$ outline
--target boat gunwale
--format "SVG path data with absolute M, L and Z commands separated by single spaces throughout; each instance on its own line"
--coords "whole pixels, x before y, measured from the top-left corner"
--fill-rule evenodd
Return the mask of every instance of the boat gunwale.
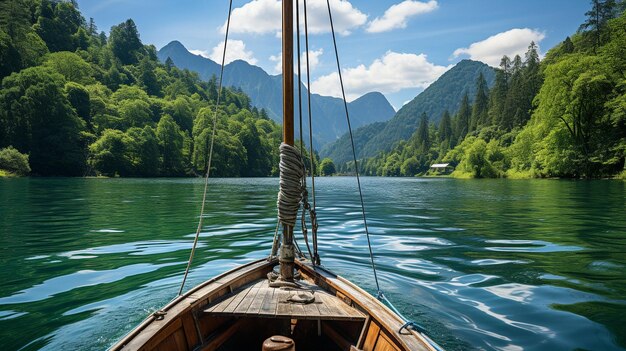
M 178 296 L 173 299 L 158 311 L 166 312 L 182 302 L 187 298 L 191 298 L 196 300 L 188 306 L 189 310 L 193 308 L 195 303 L 203 299 L 209 292 L 207 294 L 195 298 L 191 297 L 194 293 L 227 276 L 255 265 L 260 265 L 255 269 L 261 269 L 266 265 L 275 265 L 277 261 L 276 259 L 268 260 L 268 258 L 262 258 L 235 267 L 209 279 L 199 284 L 183 294 Z M 152 313 L 147 317 L 138 325 L 130 331 L 120 340 L 108 348 L 109 351 L 122 349 L 139 335 L 153 322 L 158 319 L 154 313 Z M 167 327 L 168 323 L 162 327 Z M 243 273 L 240 277 L 245 275 Z

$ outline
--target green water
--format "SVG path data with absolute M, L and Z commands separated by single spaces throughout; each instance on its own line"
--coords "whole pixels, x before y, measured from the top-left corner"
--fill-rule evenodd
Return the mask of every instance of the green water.
M 382 288 L 402 312 L 422 325 L 448 350 L 626 350 L 626 181 L 535 181 L 365 178 L 363 183 L 372 238 Z M 5 350 L 103 350 L 151 313 L 173 298 L 179 286 L 197 222 L 203 182 L 196 179 L 31 179 L 0 179 L 0 349 Z M 224 179 L 211 182 L 205 225 L 187 288 L 227 269 L 268 254 L 275 225 L 276 179 Z M 327 178 L 317 181 L 322 264 L 373 292 L 374 286 L 353 178 Z

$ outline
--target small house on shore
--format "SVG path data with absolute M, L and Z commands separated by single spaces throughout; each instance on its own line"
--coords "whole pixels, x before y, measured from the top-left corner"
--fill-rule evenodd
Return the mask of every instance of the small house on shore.
M 438 163 L 430 166 L 431 171 L 435 174 L 450 174 L 455 169 L 448 163 Z

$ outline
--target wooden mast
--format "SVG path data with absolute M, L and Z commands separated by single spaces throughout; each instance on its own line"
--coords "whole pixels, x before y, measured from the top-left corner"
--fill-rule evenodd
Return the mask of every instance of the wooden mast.
M 293 0 L 283 0 L 282 7 L 282 59 L 283 81 L 283 142 L 294 147 L 294 100 L 293 57 L 294 50 L 293 43 Z M 295 255 L 293 243 L 293 227 L 284 224 L 283 229 L 282 242 L 280 254 L 280 275 L 279 280 L 287 284 L 293 283 L 294 269 L 294 261 Z

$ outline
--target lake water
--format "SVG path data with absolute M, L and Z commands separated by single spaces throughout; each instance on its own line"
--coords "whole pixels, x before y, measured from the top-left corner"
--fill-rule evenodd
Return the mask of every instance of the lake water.
M 364 178 L 363 185 L 375 257 L 383 290 L 403 313 L 425 327 L 431 336 L 448 350 L 625 350 L 626 342 L 626 181 L 609 181 L 402 179 Z M 201 179 L 23 179 L 0 179 L 0 348 L 4 350 L 104 350 L 177 294 L 197 224 L 202 188 Z M 235 266 L 268 255 L 274 230 L 277 179 L 212 179 L 209 191 L 205 223 L 187 288 Z M 324 178 L 317 181 L 322 264 L 372 292 L 375 286 L 371 272 L 354 178 Z

